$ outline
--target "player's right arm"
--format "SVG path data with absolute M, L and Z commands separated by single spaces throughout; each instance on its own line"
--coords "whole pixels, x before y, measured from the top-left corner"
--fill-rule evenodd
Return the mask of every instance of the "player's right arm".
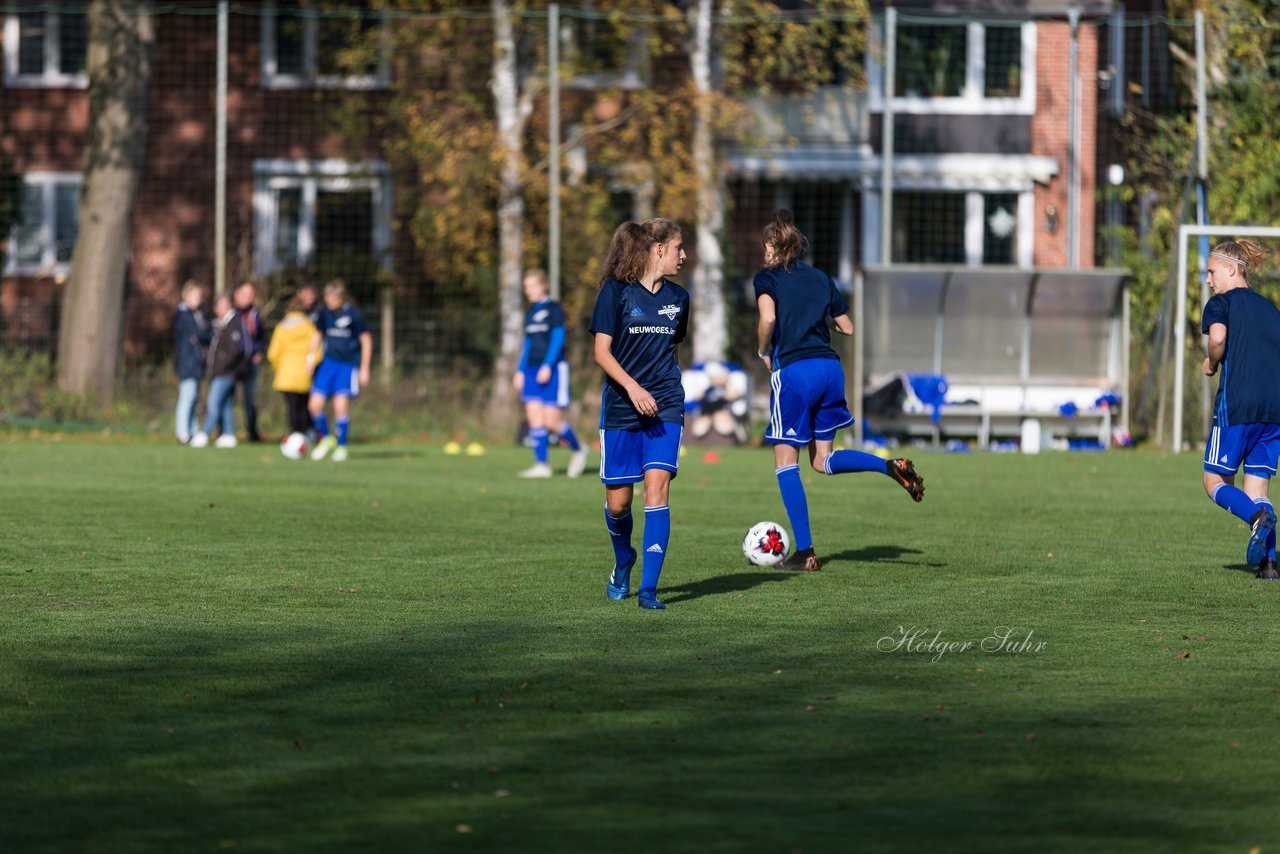
M 1225 324 L 1219 323 L 1213 323 L 1209 326 L 1207 348 L 1208 354 L 1204 363 L 1204 372 L 1207 377 L 1215 374 L 1225 355 L 1227 336 L 1227 328 Z
M 641 416 L 656 416 L 658 409 L 655 399 L 628 374 L 613 355 L 611 351 L 613 336 L 597 331 L 594 340 L 594 356 L 596 364 L 604 371 L 607 376 L 618 384 L 626 391 L 633 406 Z

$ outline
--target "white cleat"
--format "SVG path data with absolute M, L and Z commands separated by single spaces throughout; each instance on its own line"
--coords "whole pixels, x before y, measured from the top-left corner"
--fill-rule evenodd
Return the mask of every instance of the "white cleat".
M 581 475 L 585 469 L 588 453 L 586 447 L 582 447 L 572 453 L 566 472 L 567 476 L 571 478 L 575 478 Z
M 312 451 L 310 457 L 314 461 L 319 461 L 324 459 L 330 452 L 336 448 L 336 439 L 331 435 L 325 437 L 318 442 Z
M 218 437 L 214 444 L 216 448 L 221 448 L 223 449 L 236 447 L 238 443 L 236 437 L 231 434 L 223 434 Z
M 207 447 L 209 443 L 209 439 L 207 434 L 203 432 L 199 432 L 190 439 L 189 447 L 196 448 L 202 448 Z
M 334 449 L 331 459 L 335 462 L 345 462 L 348 458 L 348 449 L 344 446 L 339 446 Z
M 522 478 L 551 478 L 553 473 L 549 465 L 545 463 L 536 463 L 528 469 L 519 472 L 518 476 Z

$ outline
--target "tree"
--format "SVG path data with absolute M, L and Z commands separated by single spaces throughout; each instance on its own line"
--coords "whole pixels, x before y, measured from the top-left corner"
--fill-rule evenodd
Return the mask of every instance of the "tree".
M 88 35 L 87 64 L 90 116 L 86 144 L 80 212 L 80 228 L 73 254 L 64 301 L 58 346 L 58 382 L 64 390 L 93 395 L 104 404 L 112 397 L 118 358 L 125 278 L 130 245 L 130 220 L 136 191 L 143 166 L 148 125 L 148 98 L 154 42 L 154 25 L 149 2 L 125 2 L 121 0 L 93 0 L 87 8 Z

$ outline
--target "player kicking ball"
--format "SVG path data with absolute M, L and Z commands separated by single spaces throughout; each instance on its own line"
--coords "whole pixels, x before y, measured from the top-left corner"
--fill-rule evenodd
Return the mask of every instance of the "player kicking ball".
M 807 446 L 812 467 L 820 473 L 831 475 L 853 472 L 878 472 L 893 478 L 918 503 L 924 496 L 924 482 L 906 458 L 887 460 L 857 450 L 833 450 L 834 433 L 854 422 L 844 397 L 845 379 L 838 357 L 830 342 L 830 327 L 847 336 L 854 331 L 847 304 L 829 275 L 799 260 L 808 250 L 808 240 L 794 225 L 790 211 L 780 210 L 763 230 L 764 267 L 753 279 L 758 309 L 758 354 L 771 373 L 770 421 L 763 439 L 774 447 L 775 474 L 792 529 L 795 551 L 775 567 L 786 570 L 818 571 L 821 565 L 812 544 L 806 497 L 799 471 L 799 448 Z
M 324 308 L 318 316 L 317 327 L 308 361 L 314 364 L 315 354 L 323 344 L 323 358 L 315 371 L 308 406 L 319 440 L 311 455 L 312 460 L 322 460 L 331 453 L 335 462 L 346 461 L 350 419 L 350 401 L 359 395 L 360 388 L 369 382 L 372 347 L 372 338 L 362 314 L 350 300 L 345 284 L 341 279 L 334 279 L 325 285 L 323 291 Z M 325 410 L 328 398 L 333 398 L 333 406 L 336 434 L 331 436 Z

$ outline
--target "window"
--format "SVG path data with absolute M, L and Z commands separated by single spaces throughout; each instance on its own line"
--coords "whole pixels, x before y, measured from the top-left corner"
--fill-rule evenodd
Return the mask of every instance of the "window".
M 3 37 L 5 53 L 5 84 L 17 88 L 85 88 L 88 84 L 86 69 L 87 35 L 86 14 L 82 11 L 41 11 L 21 11 L 6 17 Z
M 1019 234 L 1020 204 L 1031 205 L 1030 193 L 937 192 L 905 191 L 894 194 L 893 259 L 900 263 L 999 265 L 1029 264 Z
M 385 163 L 350 163 L 343 161 L 255 161 L 255 266 L 260 275 L 292 267 L 309 267 L 342 273 L 357 292 L 363 278 L 371 279 L 377 270 L 390 268 L 391 222 L 391 192 L 389 172 Z
M 896 112 L 922 114 L 950 113 L 995 114 L 1031 114 L 1035 107 L 1035 26 L 1031 23 L 960 23 L 914 19 L 897 24 L 893 108 Z M 883 111 L 884 73 L 878 57 L 870 53 L 868 60 L 870 110 Z
M 79 228 L 79 204 L 81 177 L 75 173 L 31 173 L 22 177 L 18 190 L 16 221 L 11 230 L 5 275 L 50 275 L 66 272 L 70 263 Z
M 262 86 L 269 89 L 324 88 L 369 89 L 386 88 L 389 84 L 390 29 L 388 19 L 369 9 L 368 2 L 350 2 L 343 9 L 322 11 L 268 8 L 262 18 Z
M 561 65 L 569 71 L 569 87 L 583 89 L 613 88 L 634 89 L 646 86 L 649 74 L 645 29 L 640 27 L 624 29 L 617 22 L 596 14 L 588 7 L 581 16 L 565 15 L 560 28 Z

